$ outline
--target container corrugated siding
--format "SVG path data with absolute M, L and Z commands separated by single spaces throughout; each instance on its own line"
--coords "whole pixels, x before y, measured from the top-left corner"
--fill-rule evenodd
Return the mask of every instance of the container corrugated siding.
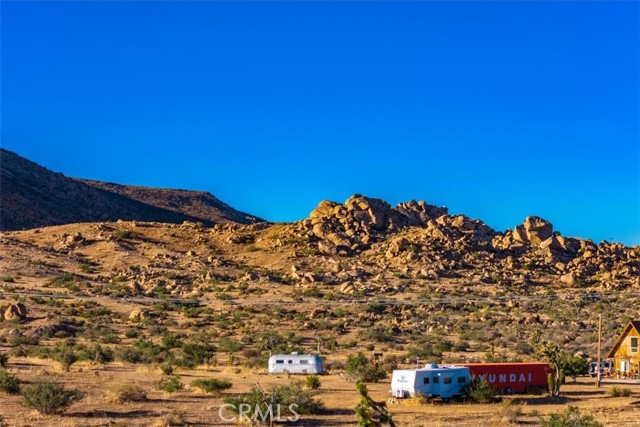
M 508 388 L 511 388 L 514 393 L 526 393 L 530 387 L 547 387 L 547 374 L 553 371 L 551 367 L 548 363 L 540 362 L 532 362 L 528 363 L 483 363 L 459 364 L 459 366 L 464 366 L 469 367 L 471 377 L 474 378 L 486 375 L 488 380 L 494 379 L 488 382 L 500 390 Z

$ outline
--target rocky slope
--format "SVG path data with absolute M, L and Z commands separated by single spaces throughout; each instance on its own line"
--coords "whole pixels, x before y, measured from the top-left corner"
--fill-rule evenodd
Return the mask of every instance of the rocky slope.
M 208 193 L 192 191 L 136 187 L 86 180 L 70 178 L 59 173 L 55 173 L 10 151 L 0 149 L 0 230 L 14 230 L 69 223 L 126 220 L 148 221 L 178 223 L 185 221 L 199 221 L 209 225 L 216 223 L 254 223 L 261 219 L 238 211 L 225 204 Z

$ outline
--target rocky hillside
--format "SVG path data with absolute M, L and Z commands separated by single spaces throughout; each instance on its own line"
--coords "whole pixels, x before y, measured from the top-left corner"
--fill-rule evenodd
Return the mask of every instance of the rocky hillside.
M 14 230 L 69 223 L 127 220 L 154 222 L 177 223 L 185 221 L 197 221 L 210 225 L 214 223 L 251 223 L 261 221 L 259 218 L 237 211 L 208 193 L 192 191 L 137 187 L 71 178 L 51 171 L 12 152 L 0 149 L 0 187 L 0 230 Z

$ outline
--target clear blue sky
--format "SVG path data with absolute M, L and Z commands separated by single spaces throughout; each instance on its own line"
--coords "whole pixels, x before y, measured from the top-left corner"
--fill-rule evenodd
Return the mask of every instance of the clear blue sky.
M 342 201 L 355 192 L 386 199 L 393 204 L 411 199 L 424 200 L 481 219 L 500 231 L 518 224 L 529 214 L 547 218 L 564 234 L 640 244 L 639 2 L 350 2 L 174 2 L 2 2 L 1 146 L 67 175 L 138 185 L 207 190 L 233 206 L 276 222 L 305 218 L 321 199 Z

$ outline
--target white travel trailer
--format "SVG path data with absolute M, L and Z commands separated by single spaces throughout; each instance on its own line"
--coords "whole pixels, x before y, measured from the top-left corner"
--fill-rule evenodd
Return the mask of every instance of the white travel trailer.
M 470 380 L 470 373 L 468 367 L 453 366 L 440 366 L 436 364 L 432 364 L 418 369 L 394 370 L 391 383 L 391 394 L 397 398 L 413 397 L 417 394 L 421 394 L 427 397 L 439 397 L 444 399 L 448 399 L 463 394 L 465 386 L 469 384 Z
M 323 358 L 318 355 L 292 353 L 290 354 L 277 354 L 271 356 L 268 363 L 269 373 L 275 374 L 279 373 L 300 374 L 324 374 Z

